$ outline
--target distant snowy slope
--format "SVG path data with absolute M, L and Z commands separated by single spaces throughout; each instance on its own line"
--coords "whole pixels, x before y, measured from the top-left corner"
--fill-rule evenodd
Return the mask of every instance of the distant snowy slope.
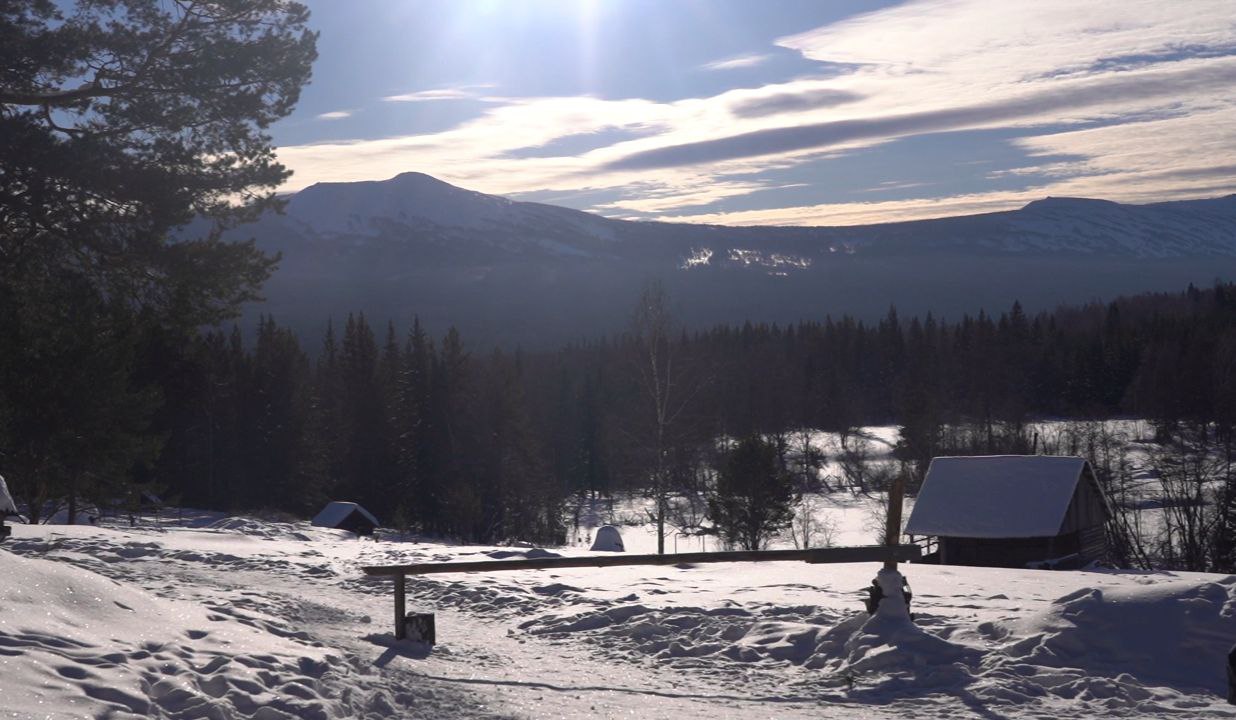
M 286 211 L 229 231 L 228 239 L 254 239 L 262 250 L 283 255 L 278 271 L 262 289 L 269 301 L 246 314 L 267 314 L 307 335 L 320 333 L 327 318 L 363 310 L 369 317 L 405 322 L 416 314 L 435 335 L 454 325 L 472 342 L 539 347 L 621 331 L 643 283 L 658 277 L 683 311 L 680 319 L 695 327 L 751 321 L 786 322 L 849 314 L 869 319 L 883 314 L 891 304 L 908 314 L 956 314 L 1007 307 L 1019 299 L 1027 311 L 1145 291 L 1164 291 L 1236 277 L 1236 196 L 1135 206 L 1096 200 L 1049 198 L 1016 210 L 978 215 L 849 227 L 746 227 L 618 220 L 563 207 L 513 200 L 463 189 L 419 173 L 405 173 L 385 181 L 315 184 L 288 198 Z M 203 222 L 184 232 L 201 233 Z
M 457 241 L 504 246 L 508 251 L 520 243 L 563 254 L 576 255 L 586 254 L 600 243 L 614 239 L 609 220 L 578 211 L 547 205 L 512 201 L 506 198 L 462 189 L 420 173 L 408 172 L 386 181 L 315 184 L 292 196 L 286 209 L 287 223 L 306 234 L 398 239 L 411 233 L 448 229 L 463 230 L 471 233 L 456 233 Z M 492 233 L 502 233 L 504 242 L 493 243 Z
M 1236 257 L 1236 196 L 1140 205 L 1076 198 L 1045 198 L 1013 211 L 918 221 L 843 227 L 735 227 L 614 220 L 568 208 L 513 200 L 460 188 L 421 173 L 407 172 L 385 181 L 315 184 L 290 197 L 284 216 L 272 216 L 239 232 L 255 234 L 260 241 L 281 231 L 308 238 L 331 238 L 348 243 L 390 243 L 429 238 L 500 254 L 522 253 L 532 249 L 551 255 L 586 257 L 599 253 L 662 255 L 674 262 L 668 269 L 722 265 L 757 270 L 802 271 L 828 256 L 862 254 L 879 256 L 963 251 L 984 254 L 1062 254 L 1146 259 L 1213 255 Z
M 1107 255 L 1119 257 L 1158 258 L 1203 255 L 1236 256 L 1236 196 L 1132 206 L 1103 200 L 1049 197 L 1013 211 L 931 220 L 844 227 L 726 227 L 612 220 L 567 208 L 511 200 L 460 188 L 420 173 L 408 172 L 386 181 L 315 184 L 291 197 L 286 216 L 288 223 L 305 234 L 371 237 L 398 236 L 401 230 L 455 229 L 458 241 L 484 242 L 509 250 L 524 243 L 567 254 L 586 254 L 603 242 L 621 241 L 647 250 L 648 243 L 672 247 L 685 261 L 692 247 L 711 247 L 714 262 L 759 268 L 776 266 L 805 267 L 800 259 L 836 253 L 888 253 L 967 250 L 986 253 Z M 495 242 L 485 235 L 500 232 L 505 242 Z
M 1121 254 L 1147 258 L 1174 257 L 1192 255 L 1236 255 L 1236 195 L 1216 199 L 1170 202 L 1139 206 L 1099 200 L 1068 198 L 1049 198 L 1031 203 L 1011 217 L 1004 240 L 1008 248 L 1015 251 L 1062 251 L 1095 254 Z
M 1017 210 L 976 215 L 872 225 L 811 229 L 828 252 L 885 256 L 954 253 L 988 255 L 1154 259 L 1208 256 L 1236 257 L 1236 195 L 1218 198 L 1131 205 L 1092 199 L 1051 197 L 1032 202 Z

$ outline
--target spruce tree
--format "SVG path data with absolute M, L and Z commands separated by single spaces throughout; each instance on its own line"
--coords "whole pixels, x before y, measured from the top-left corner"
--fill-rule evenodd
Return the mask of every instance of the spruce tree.
M 792 478 L 779 467 L 776 446 L 753 434 L 741 440 L 724 452 L 717 469 L 716 482 L 708 501 L 708 516 L 724 542 L 745 550 L 761 550 L 773 535 L 789 526 L 793 517 L 794 488 Z

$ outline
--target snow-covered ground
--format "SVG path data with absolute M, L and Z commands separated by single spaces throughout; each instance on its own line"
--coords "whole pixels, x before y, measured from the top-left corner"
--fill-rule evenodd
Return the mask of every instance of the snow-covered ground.
M 914 626 L 869 622 L 860 601 L 877 565 L 727 564 L 515 572 L 409 578 L 409 605 L 437 612 L 438 646 L 394 642 L 391 582 L 362 576 L 362 565 L 527 556 L 529 549 L 360 540 L 337 531 L 201 513 L 154 527 L 16 526 L 13 540 L 0 547 L 0 717 L 334 718 L 355 717 L 476 717 L 877 718 L 1236 717 L 1225 703 L 1224 655 L 1236 639 L 1236 577 L 1177 573 L 1059 572 L 903 565 L 913 590 Z M 871 542 L 862 536 L 863 500 L 837 497 L 845 513 L 841 539 Z M 647 528 L 623 528 L 630 552 L 646 550 Z M 574 546 L 552 553 L 587 554 Z

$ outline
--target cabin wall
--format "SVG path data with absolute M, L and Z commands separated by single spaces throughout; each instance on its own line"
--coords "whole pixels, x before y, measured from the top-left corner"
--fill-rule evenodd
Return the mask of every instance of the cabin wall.
M 1021 538 L 978 538 L 940 537 L 940 564 L 973 566 L 1023 568 L 1027 563 L 1055 557 L 1056 537 Z
M 1090 528 L 1104 526 L 1107 519 L 1107 511 L 1096 481 L 1087 467 L 1076 486 L 1060 530 L 1060 534 L 1080 532 Z
M 1092 562 L 1106 559 L 1108 555 L 1108 549 L 1107 536 L 1103 525 L 1096 525 L 1082 530 L 1079 534 L 1081 562 L 1083 566 Z
M 1074 555 L 1078 556 L 1059 565 L 1060 569 L 1081 567 L 1106 556 L 1106 535 L 1101 525 L 1078 532 L 1046 537 L 1024 538 L 977 538 L 939 537 L 939 560 L 940 564 L 992 567 L 1022 568 L 1029 564 Z
M 342 521 L 335 526 L 335 528 L 355 533 L 359 535 L 371 535 L 375 527 L 364 515 L 357 511 L 353 511 Z

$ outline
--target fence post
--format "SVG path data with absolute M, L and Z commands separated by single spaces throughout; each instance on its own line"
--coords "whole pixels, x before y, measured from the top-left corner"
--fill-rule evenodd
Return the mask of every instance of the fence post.
M 900 546 L 900 535 L 905 481 L 904 474 L 899 472 L 895 478 L 888 494 L 888 506 L 885 544 L 890 547 Z M 884 570 L 896 571 L 898 563 L 896 556 L 891 554 L 884 562 Z
M 400 641 L 406 637 L 405 576 L 406 575 L 401 573 L 394 576 L 395 586 L 395 638 Z

